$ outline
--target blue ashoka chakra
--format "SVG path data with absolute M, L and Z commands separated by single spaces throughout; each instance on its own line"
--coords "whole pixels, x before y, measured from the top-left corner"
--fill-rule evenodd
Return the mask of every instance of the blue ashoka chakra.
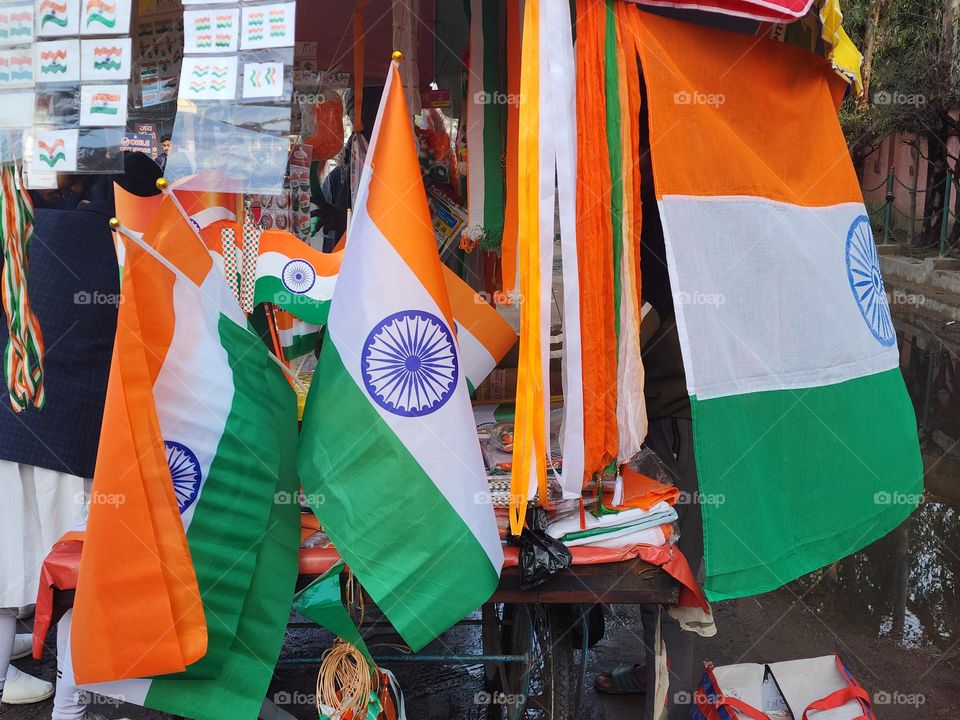
M 884 282 L 880 268 L 878 255 L 870 223 L 866 215 L 860 215 L 853 222 L 848 232 L 846 242 L 846 261 L 847 275 L 853 295 L 862 316 L 872 334 L 878 342 L 887 347 L 893 346 L 896 340 L 896 336 L 884 288 Z
M 458 383 L 459 369 L 453 336 L 444 321 L 430 313 L 417 310 L 407 310 L 390 315 L 375 326 L 366 338 L 361 357 L 361 368 L 363 380 L 368 393 L 379 406 L 394 414 L 406 417 L 419 417 L 435 412 L 450 399 Z
M 201 483 L 201 473 L 199 459 L 189 448 L 178 442 L 166 440 L 164 442 L 169 467 L 179 508 L 181 514 L 187 510 L 197 498 Z
M 295 259 L 288 262 L 284 267 L 281 274 L 281 280 L 285 288 L 292 293 L 297 294 L 303 294 L 309 291 L 314 286 L 316 279 L 316 272 L 312 264 L 303 259 Z

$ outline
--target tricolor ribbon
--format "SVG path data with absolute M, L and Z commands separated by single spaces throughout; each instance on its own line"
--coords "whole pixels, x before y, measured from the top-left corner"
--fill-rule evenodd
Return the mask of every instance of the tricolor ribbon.
M 3 248 L 2 301 L 8 328 L 8 341 L 4 355 L 4 367 L 12 410 L 19 413 L 32 403 L 37 408 L 42 408 L 45 402 L 43 379 L 43 339 L 39 323 L 30 306 L 27 288 L 28 260 L 28 248 L 33 235 L 33 207 L 22 178 L 21 168 L 14 165 L 6 165 L 0 171 L 0 239 Z

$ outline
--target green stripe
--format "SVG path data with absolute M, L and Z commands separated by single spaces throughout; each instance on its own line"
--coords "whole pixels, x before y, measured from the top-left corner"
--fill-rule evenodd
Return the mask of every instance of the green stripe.
M 288 360 L 302 356 L 315 351 L 319 336 L 319 332 L 313 332 L 308 334 L 293 337 L 291 344 L 283 347 L 284 357 Z
M 304 414 L 298 465 L 304 489 L 325 530 L 361 583 L 411 648 L 418 650 L 489 599 L 497 584 L 497 571 L 469 528 L 381 417 L 344 367 L 334 343 L 324 343 Z
M 620 312 L 622 283 L 623 221 L 623 182 L 621 132 L 621 101 L 619 93 L 619 80 L 616 49 L 616 18 L 612 0 L 607 0 L 605 54 L 606 116 L 606 129 L 612 187 L 611 196 L 611 216 L 613 235 L 614 315 L 616 336 L 619 343 L 620 329 Z
M 265 276 L 257 279 L 254 291 L 254 304 L 259 304 L 265 302 L 273 303 L 276 307 L 287 311 L 302 320 L 313 324 L 322 325 L 326 324 L 329 312 L 330 300 L 318 300 L 306 294 L 300 294 L 292 293 L 284 287 L 281 279 L 275 276 Z
M 891 531 L 911 513 L 922 490 L 922 468 L 914 410 L 898 369 L 823 387 L 754 393 L 692 402 L 696 458 L 703 512 L 707 596 L 712 600 L 740 597 L 772 590 L 800 576 L 853 553 Z
M 199 670 L 209 668 L 208 655 L 183 673 L 154 679 L 146 697 L 145 706 L 199 720 L 215 720 L 257 716 L 281 649 L 297 576 L 299 535 L 299 505 L 289 499 L 296 496 L 296 400 L 281 372 L 268 357 L 258 341 L 225 317 L 220 317 L 221 338 L 234 370 L 235 398 L 225 433 L 209 475 L 218 482 L 207 481 L 187 537 L 198 575 L 209 632 L 219 634 L 226 620 L 207 607 L 210 596 L 229 592 L 239 608 L 218 668 L 208 677 Z M 225 553 L 222 546 L 242 536 L 245 544 L 242 552 Z M 218 575 L 211 571 L 212 563 L 218 565 Z M 249 568 L 240 579 L 239 567 Z M 198 542 L 202 528 L 206 542 Z
M 219 322 L 220 340 L 233 373 L 234 394 L 224 430 L 200 494 L 187 536 L 208 626 L 208 649 L 206 655 L 188 669 L 184 676 L 191 679 L 209 679 L 219 675 L 233 642 L 245 595 L 253 574 L 258 549 L 274 495 L 283 452 L 293 452 L 289 445 L 296 442 L 295 398 L 290 387 L 257 338 L 222 315 Z
M 505 207 L 505 172 L 503 159 L 505 151 L 506 104 L 490 102 L 484 106 L 483 151 L 484 177 L 484 205 L 483 220 L 485 232 L 484 249 L 499 248 L 502 241 Z M 484 40 L 483 75 L 483 88 L 489 95 L 502 97 L 506 90 L 501 64 L 503 49 L 499 41 L 503 34 L 499 0 L 482 0 L 482 28 Z

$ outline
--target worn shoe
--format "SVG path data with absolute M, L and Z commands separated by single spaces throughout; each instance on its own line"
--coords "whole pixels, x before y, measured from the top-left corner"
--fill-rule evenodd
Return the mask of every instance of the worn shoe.
M 0 702 L 14 705 L 29 704 L 43 701 L 53 696 L 54 692 L 54 685 L 21 671 L 10 665 L 7 671 L 3 693 L 0 697 Z
M 35 604 L 24 606 L 18 608 L 17 620 L 22 620 L 27 619 L 33 616 L 35 612 Z
M 31 655 L 32 651 L 32 646 L 33 636 L 30 634 L 16 634 L 11 656 L 11 660 L 17 660 Z
M 108 718 L 100 714 L 91 711 L 87 711 L 82 717 L 81 720 L 111 720 Z M 116 720 L 129 720 L 126 718 L 120 718 Z

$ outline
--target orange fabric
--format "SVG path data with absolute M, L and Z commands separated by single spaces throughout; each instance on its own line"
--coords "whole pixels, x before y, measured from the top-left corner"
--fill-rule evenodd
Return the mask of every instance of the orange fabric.
M 309 259 L 318 275 L 324 277 L 335 277 L 339 272 L 343 257 L 343 251 L 326 253 L 315 249 L 287 231 L 277 230 L 269 230 L 263 232 L 260 237 L 259 253 L 275 252 L 287 255 L 289 257 L 300 257 Z
M 490 353 L 497 362 L 516 344 L 517 337 L 511 325 L 471 287 L 451 270 L 444 265 L 444 277 L 453 313 L 458 325 L 467 329 Z
M 224 208 L 235 214 L 234 210 L 237 206 L 241 196 L 230 193 L 211 191 L 197 191 L 176 189 L 176 196 L 187 215 L 192 216 L 204 210 L 217 207 Z
M 213 261 L 208 252 L 197 252 L 198 248 L 203 248 L 203 242 L 199 239 L 196 229 L 182 213 L 168 193 L 163 198 L 158 208 L 152 228 L 144 234 L 144 239 L 165 258 L 197 285 L 201 285 L 213 266 Z M 183 206 L 188 215 L 192 211 Z M 129 252 L 131 243 L 127 243 Z M 131 261 L 128 256 L 128 266 Z
M 619 1 L 616 6 L 618 22 L 618 29 L 621 35 L 625 57 L 625 68 L 621 75 L 626 81 L 627 93 L 622 99 L 629 122 L 629 143 L 624 142 L 624 154 L 629 150 L 629 164 L 632 171 L 632 191 L 630 197 L 625 199 L 625 206 L 632 209 L 632 225 L 630 229 L 634 249 L 636 293 L 638 314 L 642 305 L 641 246 L 642 219 L 640 153 L 640 116 L 642 105 L 639 74 L 635 68 L 639 55 L 634 33 L 630 31 L 628 18 L 636 10 L 632 6 Z
M 515 290 L 517 270 L 517 250 L 519 219 L 518 214 L 518 152 L 519 102 L 507 103 L 507 122 L 505 172 L 505 204 L 504 229 L 501 250 L 501 264 L 502 288 L 508 294 Z M 506 0 L 507 88 L 508 98 L 517 98 L 520 94 L 521 42 L 521 15 L 519 0 Z
M 130 193 L 114 182 L 114 191 L 116 214 L 117 218 L 123 226 L 139 233 L 143 233 L 150 225 L 162 199 L 162 195 L 156 195 L 149 197 L 141 197 Z
M 153 385 L 173 334 L 172 301 L 173 273 L 143 272 L 146 252 L 133 242 L 128 242 L 123 295 L 109 380 L 85 544 L 81 560 L 73 622 L 72 650 L 77 683 L 82 684 L 179 672 L 206 653 L 206 627 L 201 600 L 167 464 L 153 398 Z M 125 603 L 114 602 L 117 595 L 124 594 Z
M 577 134 L 579 162 L 577 172 L 577 225 L 583 367 L 585 482 L 617 456 L 618 442 L 616 419 L 617 397 L 617 347 L 614 320 L 612 233 L 610 205 L 611 183 L 606 132 L 606 101 L 604 72 L 605 4 L 594 0 L 578 0 L 576 28 L 577 96 Z
M 658 198 L 668 195 L 714 196 L 723 195 L 755 196 L 806 206 L 825 206 L 843 202 L 862 202 L 862 193 L 852 164 L 843 161 L 849 153 L 828 92 L 822 92 L 823 85 L 843 84 L 826 62 L 794 46 L 660 17 L 631 8 L 629 23 L 636 35 L 646 79 L 654 178 Z M 784 146 L 778 134 L 768 132 L 768 123 L 802 114 L 807 131 L 790 146 Z M 765 87 L 777 87 L 789 91 L 764 98 L 777 105 L 758 118 L 755 97 Z M 798 161 L 800 157 L 837 157 L 834 167 Z M 728 73 L 730 57 L 740 58 L 737 73 Z M 677 91 L 688 93 L 692 102 L 675 102 Z
M 543 367 L 540 332 L 540 300 L 541 286 L 539 252 L 540 235 L 539 218 L 539 133 L 540 123 L 539 88 L 539 0 L 526 0 L 523 33 L 521 81 L 518 154 L 519 192 L 519 222 L 520 292 L 524 301 L 520 318 L 520 343 L 515 422 L 515 435 L 511 481 L 510 518 L 511 533 L 519 536 L 523 527 L 531 479 L 535 480 L 542 501 L 546 504 L 546 452 L 544 424 Z
M 85 532 L 71 531 L 64 534 L 55 544 L 44 560 L 41 571 L 34 618 L 33 635 L 33 658 L 41 660 L 45 640 L 50 627 L 61 619 L 54 607 L 54 590 L 75 590 Z
M 438 262 L 435 236 L 422 181 L 410 116 L 396 62 L 392 64 L 382 118 L 377 136 L 371 146 L 373 152 L 370 185 L 365 207 L 371 219 L 419 280 L 452 327 L 453 319 L 442 271 Z M 362 242 L 362 238 L 351 237 L 350 242 Z
M 613 487 L 605 488 L 604 495 L 604 505 L 612 509 L 623 510 L 634 508 L 648 510 L 659 502 L 666 502 L 672 505 L 676 503 L 680 496 L 680 490 L 674 486 L 667 485 L 634 470 L 628 466 L 622 466 L 621 473 L 623 488 L 623 499 L 620 505 L 614 506 L 608 501 L 607 496 L 612 500 Z

